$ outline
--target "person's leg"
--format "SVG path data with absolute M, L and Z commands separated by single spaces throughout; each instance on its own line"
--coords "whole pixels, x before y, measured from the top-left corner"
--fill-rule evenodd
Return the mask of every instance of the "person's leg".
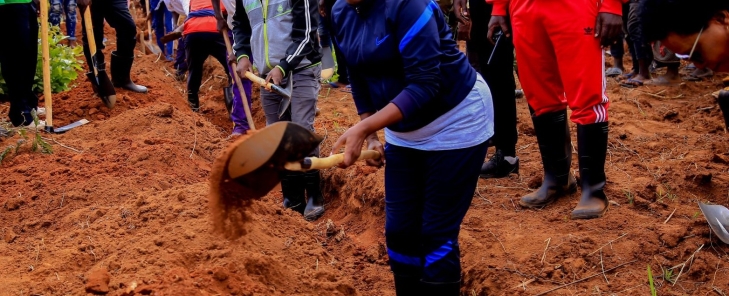
M 299 124 L 313 132 L 314 130 L 314 121 L 319 91 L 321 87 L 320 80 L 321 66 L 315 66 L 301 71 L 292 75 L 291 79 L 294 79 L 291 104 L 290 109 L 292 122 Z M 305 172 L 306 187 L 306 191 L 308 199 L 306 208 L 304 212 L 305 219 L 312 221 L 317 219 L 324 214 L 325 209 L 324 204 L 324 198 L 321 192 L 320 181 L 320 173 L 317 169 Z M 310 156 L 319 156 L 319 146 L 311 152 Z
M 638 85 L 647 80 L 651 79 L 649 68 L 650 63 L 652 60 L 651 47 L 646 43 L 642 33 L 642 24 L 640 16 L 640 5 L 637 0 L 632 0 L 629 5 L 629 13 L 627 26 L 629 37 L 632 41 L 635 52 L 635 57 L 637 60 L 638 69 L 637 74 L 630 79 Z
M 554 45 L 558 62 L 560 75 L 564 84 L 567 100 L 572 112 L 570 119 L 577 124 L 578 136 L 578 151 L 582 193 L 579 203 L 572 213 L 572 219 L 585 219 L 601 217 L 608 208 L 608 200 L 603 190 L 605 183 L 604 165 L 607 148 L 607 135 L 609 98 L 606 93 L 606 84 L 604 66 L 604 52 L 601 47 L 600 40 L 591 34 L 585 35 L 581 28 L 594 24 L 598 12 L 598 8 L 583 2 L 568 2 L 569 6 L 560 3 L 559 7 L 565 15 L 573 16 L 568 23 L 564 21 L 564 16 L 552 15 L 547 24 L 551 39 Z M 558 9 L 556 4 L 552 9 Z
M 385 235 L 390 267 L 394 275 L 396 295 L 420 295 L 420 282 L 423 276 L 423 257 L 421 236 L 424 198 L 425 198 L 425 175 L 426 167 L 421 158 L 426 152 L 385 143 L 385 155 L 387 162 L 385 169 Z
M 134 92 L 145 93 L 148 91 L 146 87 L 133 83 L 130 76 L 132 66 L 134 59 L 134 49 L 136 42 L 136 27 L 128 8 L 126 0 L 105 0 L 109 2 L 104 5 L 104 18 L 109 25 L 116 30 L 117 42 L 117 50 L 112 52 L 111 67 L 112 81 L 115 87 L 120 87 Z M 100 37 L 97 42 L 102 40 Z
M 66 19 L 66 29 L 67 33 L 69 42 L 69 46 L 74 47 L 76 46 L 76 36 L 77 14 L 77 0 L 63 0 L 63 6 L 65 11 Z
M 424 187 L 425 199 L 423 210 L 421 235 L 424 259 L 424 266 L 422 279 L 424 291 L 429 291 L 428 295 L 460 295 L 461 266 L 458 239 L 459 230 L 464 217 L 471 204 L 480 171 L 480 162 L 486 155 L 488 144 L 485 142 L 479 145 L 469 148 L 453 150 L 423 152 L 426 156 L 423 161 L 426 173 L 426 181 L 420 186 Z
M 243 104 L 243 99 L 240 92 L 231 75 L 238 75 L 227 61 L 227 50 L 222 36 L 213 32 L 212 39 L 208 44 L 211 44 L 212 54 L 221 64 L 225 69 L 230 81 L 230 85 L 227 88 L 231 91 L 225 91 L 233 94 L 230 105 L 230 116 L 234 126 L 232 134 L 246 134 L 250 128 L 247 119 Z M 251 108 L 251 102 L 252 82 L 247 79 L 241 79 L 247 104 Z M 232 34 L 229 30 L 227 34 L 232 35 Z M 228 103 L 226 99 L 226 104 Z
M 187 84 L 188 102 L 191 108 L 194 112 L 198 112 L 200 107 L 198 92 L 202 81 L 202 72 L 204 63 L 208 56 L 206 40 L 204 37 L 203 33 L 192 33 L 187 35 L 186 36 L 186 54 L 188 58 L 189 70 Z
M 484 164 L 482 168 L 481 176 L 485 178 L 499 178 L 506 177 L 512 173 L 518 173 L 519 164 L 516 155 L 516 146 L 518 134 L 516 126 L 517 118 L 515 95 L 516 85 L 513 72 L 514 66 L 514 47 L 511 38 L 502 38 L 496 47 L 485 38 L 481 38 L 477 45 L 481 72 L 490 88 L 493 99 L 494 109 L 494 135 L 492 142 L 496 148 L 496 152 L 490 161 Z M 472 36 L 486 36 L 488 31 L 488 21 L 491 14 L 492 6 L 482 1 L 471 1 L 472 31 Z
M 28 125 L 34 122 L 30 111 L 37 108 L 38 100 L 33 90 L 34 79 L 37 65 L 38 39 L 38 32 L 37 13 L 32 3 L 25 4 L 7 4 L 0 7 L 0 28 L 0 40 L 13 40 L 13 46 L 0 46 L 0 69 L 4 70 L 3 77 L 6 83 L 10 105 L 9 116 L 11 123 L 15 126 Z
M 184 75 L 188 68 L 186 59 L 186 39 L 184 35 L 182 38 L 178 39 L 178 48 L 174 65 L 174 67 L 176 70 L 176 74 L 178 77 Z M 182 78 L 177 78 L 180 79 Z
M 165 34 L 171 33 L 174 29 L 173 18 L 172 14 L 169 10 L 164 4 L 164 1 L 162 5 L 164 7 L 165 13 L 164 17 L 165 23 L 164 21 L 165 27 Z M 166 50 L 165 54 L 168 61 L 173 61 L 173 42 L 168 42 L 166 45 L 165 50 Z
M 566 119 L 566 113 L 567 103 L 561 77 L 558 72 L 557 55 L 543 23 L 534 21 L 548 13 L 549 8 L 545 9 L 543 3 L 537 3 L 541 6 L 532 10 L 528 7 L 521 7 L 512 13 L 512 20 L 514 43 L 519 64 L 520 74 L 519 78 L 532 113 L 532 119 L 543 165 L 544 173 L 544 179 L 539 189 L 521 198 L 520 204 L 526 207 L 541 208 L 558 198 L 576 190 L 575 178 L 570 174 L 571 156 L 569 130 Z
M 48 21 L 50 26 L 60 26 L 61 22 L 62 10 L 63 0 L 48 0 L 46 1 L 50 1 L 49 12 Z

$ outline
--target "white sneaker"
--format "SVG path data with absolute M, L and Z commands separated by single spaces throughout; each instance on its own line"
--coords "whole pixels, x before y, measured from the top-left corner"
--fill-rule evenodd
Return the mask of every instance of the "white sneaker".
M 43 107 L 38 107 L 36 110 L 37 117 L 38 116 L 42 116 L 46 114 L 46 109 Z

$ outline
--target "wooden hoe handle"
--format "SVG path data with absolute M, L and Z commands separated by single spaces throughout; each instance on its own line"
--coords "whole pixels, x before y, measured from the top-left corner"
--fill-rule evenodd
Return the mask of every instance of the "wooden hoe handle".
M 292 171 L 304 171 L 311 170 L 328 169 L 334 167 L 338 165 L 344 161 L 344 154 L 340 153 L 327 157 L 323 158 L 313 157 L 308 157 L 300 161 L 296 162 L 292 162 L 285 164 L 285 169 Z M 361 152 L 361 153 L 357 161 L 363 160 L 376 159 L 381 157 L 380 153 L 374 150 L 365 150 Z

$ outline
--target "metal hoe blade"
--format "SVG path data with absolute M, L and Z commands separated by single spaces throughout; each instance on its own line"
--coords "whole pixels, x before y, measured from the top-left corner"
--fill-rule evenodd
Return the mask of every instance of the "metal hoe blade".
M 729 231 L 726 229 L 729 228 L 729 209 L 723 206 L 717 205 L 710 205 L 702 203 L 699 203 L 699 206 L 708 223 L 710 227 L 717 236 L 725 243 L 729 244 Z

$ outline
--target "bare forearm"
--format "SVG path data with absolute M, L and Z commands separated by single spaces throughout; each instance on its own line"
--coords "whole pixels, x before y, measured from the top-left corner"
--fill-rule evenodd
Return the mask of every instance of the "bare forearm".
M 360 115 L 361 121 L 358 125 L 360 125 L 363 130 L 368 137 L 376 137 L 376 132 L 386 127 L 401 121 L 403 117 L 402 113 L 398 107 L 394 104 L 390 103 L 382 109 L 374 113 L 364 113 Z

